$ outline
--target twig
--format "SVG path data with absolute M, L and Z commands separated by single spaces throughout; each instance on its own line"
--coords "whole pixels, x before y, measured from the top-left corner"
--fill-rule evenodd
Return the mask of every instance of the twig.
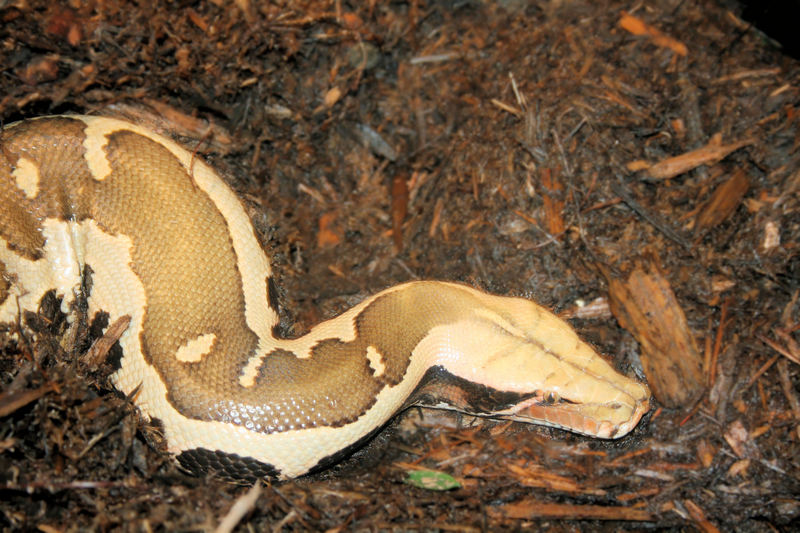
M 746 385 L 745 390 L 750 388 L 756 380 L 768 370 L 781 356 L 780 354 L 774 356 L 761 366 L 750 379 Z
M 618 183 L 612 182 L 611 187 L 613 192 L 618 195 L 627 206 L 668 238 L 688 250 L 691 249 L 691 243 L 676 232 L 658 217 L 648 211 L 643 207 L 633 198 L 625 187 L 621 177 L 616 175 Z
M 255 505 L 262 491 L 262 486 L 261 482 L 256 482 L 248 491 L 238 498 L 225 516 L 215 530 L 215 533 L 228 533 L 232 531 L 245 515 L 251 511 Z

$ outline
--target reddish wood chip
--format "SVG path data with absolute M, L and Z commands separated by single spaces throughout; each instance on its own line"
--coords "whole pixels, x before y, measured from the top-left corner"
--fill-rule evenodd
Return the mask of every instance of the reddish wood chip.
M 565 230 L 565 223 L 563 219 L 562 214 L 564 207 L 563 193 L 564 187 L 559 177 L 558 170 L 554 171 L 549 168 L 544 168 L 541 175 L 541 182 L 543 190 L 542 198 L 546 220 L 545 221 L 548 233 L 554 236 L 561 235 Z
M 749 188 L 749 182 L 743 170 L 738 169 L 727 180 L 716 188 L 709 199 L 698 212 L 695 225 L 695 234 L 700 235 L 723 222 L 736 210 Z
M 35 85 L 56 79 L 58 75 L 58 64 L 60 60 L 59 56 L 55 54 L 50 54 L 46 56 L 42 56 L 32 59 L 23 69 L 18 69 L 16 73 L 18 77 L 28 85 Z
M 611 311 L 623 327 L 633 334 L 642 347 L 641 359 L 645 374 L 656 398 L 666 406 L 673 407 L 686 406 L 692 403 L 703 390 L 701 364 L 702 359 L 684 314 L 667 280 L 657 271 L 645 272 L 642 267 L 637 267 L 626 281 L 619 280 L 608 274 Z
M 552 518 L 605 520 L 653 521 L 657 518 L 646 509 L 638 509 L 628 506 L 575 505 L 554 503 L 536 500 L 531 497 L 517 502 L 488 508 L 490 516 L 521 519 Z
M 343 237 L 343 230 L 338 219 L 338 214 L 334 211 L 321 214 L 319 221 L 319 230 L 317 236 L 317 244 L 320 248 L 331 247 L 340 243 Z
M 50 10 L 50 15 L 44 32 L 51 36 L 59 37 L 66 40 L 72 46 L 76 46 L 80 43 L 82 36 L 81 25 L 85 23 L 74 10 L 67 7 L 57 6 Z
M 667 158 L 651 166 L 646 172 L 649 177 L 656 179 L 667 179 L 675 177 L 691 170 L 701 165 L 707 165 L 715 163 L 723 159 L 733 152 L 741 148 L 755 143 L 755 139 L 748 139 L 723 145 L 720 136 L 716 135 L 703 147 L 672 157 Z
M 702 508 L 693 501 L 688 499 L 684 501 L 684 505 L 698 530 L 704 533 L 719 533 L 719 529 L 705 517 L 706 515 Z
M 393 178 L 392 185 L 392 214 L 393 238 L 396 251 L 402 250 L 403 246 L 403 225 L 407 212 L 409 193 L 405 174 L 398 174 Z
M 83 356 L 83 361 L 91 367 L 96 367 L 104 361 L 109 351 L 122 335 L 130 324 L 131 320 L 131 315 L 123 315 L 110 325 L 102 337 L 95 340 L 89 349 Z
M 655 27 L 646 23 L 642 20 L 623 11 L 619 23 L 621 27 L 633 35 L 649 37 L 656 46 L 670 49 L 682 57 L 688 55 L 688 49 L 686 45 L 676 39 L 669 36 L 663 33 Z

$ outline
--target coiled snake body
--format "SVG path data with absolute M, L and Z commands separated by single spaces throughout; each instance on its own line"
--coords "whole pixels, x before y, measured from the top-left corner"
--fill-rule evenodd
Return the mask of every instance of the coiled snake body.
M 382 426 L 396 412 L 413 403 L 450 408 L 474 414 L 555 426 L 597 437 L 617 438 L 632 430 L 648 407 L 649 391 L 644 385 L 618 374 L 561 320 L 529 300 L 493 296 L 456 283 L 426 281 L 402 284 L 378 293 L 298 339 L 278 339 L 271 333 L 278 320 L 271 291 L 271 268 L 239 199 L 211 168 L 170 139 L 127 122 L 101 117 L 67 116 L 29 120 L 4 127 L 0 142 L 0 323 L 14 323 L 22 310 L 36 310 L 44 295 L 52 291 L 62 299 L 62 310 L 71 314 L 78 292 L 87 286 L 88 319 L 104 316 L 110 323 L 127 314 L 132 321 L 118 342 L 123 354 L 112 380 L 127 395 L 140 386 L 135 402 L 144 415 L 161 421 L 169 449 L 187 469 L 237 478 L 298 476 L 330 463 Z

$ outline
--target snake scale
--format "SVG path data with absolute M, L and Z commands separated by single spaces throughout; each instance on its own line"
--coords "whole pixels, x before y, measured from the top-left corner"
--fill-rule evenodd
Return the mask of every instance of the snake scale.
M 88 302 L 88 320 L 110 323 L 128 314 L 132 321 L 118 342 L 121 353 L 112 376 L 113 385 L 126 395 L 139 388 L 135 401 L 143 416 L 160 422 L 170 451 L 187 470 L 233 478 L 293 478 L 332 464 L 381 428 L 395 413 L 411 405 L 445 408 L 482 416 L 547 425 L 601 438 L 618 438 L 632 430 L 649 407 L 648 387 L 620 374 L 555 315 L 527 299 L 494 296 L 457 283 L 429 281 L 404 283 L 380 292 L 296 339 L 285 339 L 272 334 L 278 320 L 271 269 L 240 199 L 213 169 L 172 140 L 129 122 L 94 116 L 55 116 L 22 121 L 2 128 L 0 139 L 0 324 L 16 322 L 22 311 L 36 311 L 45 295 L 54 293 L 73 322 L 78 295 Z

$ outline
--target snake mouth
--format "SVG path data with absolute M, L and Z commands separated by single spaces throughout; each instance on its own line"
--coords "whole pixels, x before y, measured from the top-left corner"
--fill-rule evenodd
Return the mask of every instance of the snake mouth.
M 530 392 L 506 391 L 469 381 L 454 375 L 440 367 L 430 369 L 415 393 L 411 395 L 407 406 L 414 405 L 439 409 L 452 410 L 480 417 L 549 426 L 596 438 L 613 439 L 621 438 L 635 428 L 639 421 L 649 409 L 650 390 L 647 386 L 637 381 L 625 378 L 618 386 L 611 386 L 602 396 L 574 388 L 567 390 L 563 388 L 549 389 L 539 388 Z
M 622 437 L 631 431 L 649 409 L 649 396 L 639 399 L 628 398 L 607 402 L 581 403 L 558 397 L 555 393 L 538 393 L 506 409 L 492 414 L 494 418 L 541 425 L 562 429 L 596 438 L 615 439 Z

